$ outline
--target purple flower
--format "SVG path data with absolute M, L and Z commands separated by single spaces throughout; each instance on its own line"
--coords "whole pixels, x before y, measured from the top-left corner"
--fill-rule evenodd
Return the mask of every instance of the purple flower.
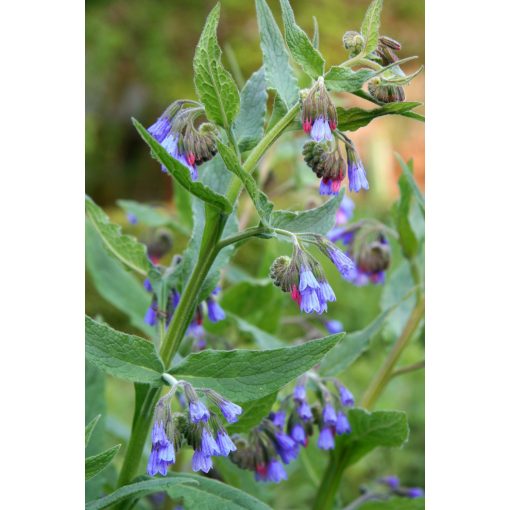
M 325 425 L 332 426 L 336 426 L 337 420 L 337 416 L 334 408 L 330 403 L 326 403 L 326 404 L 323 409 L 323 420 Z
M 167 462 L 171 464 L 175 463 L 175 448 L 173 442 L 169 441 L 167 445 L 162 448 L 159 452 L 159 460 Z
M 198 324 L 196 321 L 192 321 L 189 326 L 188 329 L 187 334 L 194 337 L 199 340 L 200 340 L 204 339 L 205 335 L 205 331 L 202 324 Z
M 338 435 L 347 434 L 351 433 L 351 428 L 348 420 L 346 415 L 341 411 L 339 411 L 337 415 L 336 432 Z
M 164 426 L 162 420 L 156 420 L 151 433 L 152 447 L 147 466 L 147 472 L 150 476 L 154 476 L 159 473 L 166 476 L 169 465 L 175 463 L 175 451 L 173 442 L 168 439 L 166 435 Z
M 344 331 L 344 329 L 343 325 L 340 321 L 336 320 L 329 320 L 324 323 L 327 330 L 330 334 L 336 334 Z
M 207 426 L 202 429 L 201 450 L 206 456 L 211 456 L 219 454 L 220 450 L 208 427 Z
M 319 284 L 312 271 L 307 265 L 303 264 L 300 269 L 300 277 L 298 291 L 302 292 L 308 289 L 314 290 L 319 288 Z
M 419 498 L 424 496 L 424 490 L 418 487 L 414 487 L 406 490 L 405 493 L 406 496 L 412 499 Z
M 153 302 L 152 302 L 147 311 L 144 318 L 144 322 L 150 326 L 152 326 L 156 325 L 157 321 L 157 304 Z
M 239 415 L 244 411 L 241 407 L 234 403 L 224 399 L 218 404 L 225 418 L 228 423 L 233 423 L 237 421 Z
M 356 151 L 348 146 L 346 146 L 347 160 L 348 169 L 349 187 L 350 191 L 358 192 L 362 189 L 369 190 L 369 184 L 367 180 L 365 170 L 361 161 Z
M 354 405 L 354 397 L 352 394 L 345 386 L 341 385 L 339 389 L 341 399 L 342 403 L 343 406 L 350 407 Z
M 149 127 L 147 131 L 160 143 L 169 135 L 171 127 L 171 123 L 169 118 L 164 114 L 159 117 L 155 123 Z
M 127 216 L 127 219 L 130 224 L 134 225 L 138 223 L 138 218 L 133 213 L 129 213 L 129 211 L 126 216 Z
M 341 186 L 341 182 L 342 182 L 341 178 L 334 179 L 330 179 L 322 178 L 320 183 L 319 192 L 320 195 L 338 195 Z
M 297 458 L 299 452 L 299 448 L 291 437 L 281 432 L 277 432 L 275 435 L 276 444 L 276 448 L 280 456 L 285 464 L 288 464 L 293 459 Z
M 283 466 L 280 462 L 275 459 L 271 459 L 269 463 L 267 469 L 267 480 L 273 482 L 278 483 L 282 480 L 287 480 L 287 474 Z
M 190 401 L 189 406 L 190 418 L 193 423 L 197 423 L 201 421 L 207 422 L 210 416 L 210 413 L 208 409 L 199 399 L 195 401 Z
M 306 398 L 306 389 L 304 385 L 299 384 L 295 386 L 293 395 L 295 400 L 301 402 L 305 400 Z
M 206 474 L 212 467 L 212 461 L 210 457 L 206 455 L 200 450 L 195 450 L 192 459 L 192 468 L 193 472 L 202 471 Z
M 275 437 L 278 446 L 284 449 L 291 449 L 295 446 L 295 442 L 293 441 L 291 437 L 284 433 L 280 432 L 276 432 Z
M 318 442 L 318 448 L 325 450 L 329 450 L 333 449 L 335 444 L 332 428 L 328 426 L 323 428 L 320 432 Z
M 168 473 L 168 463 L 164 461 L 160 461 L 158 451 L 153 448 L 149 456 L 147 467 L 147 474 L 150 476 L 154 476 L 159 473 L 164 476 Z
M 307 437 L 304 428 L 300 423 L 297 423 L 292 426 L 291 432 L 291 436 L 294 441 L 304 446 L 306 446 L 307 442 Z
M 317 142 L 321 142 L 326 140 L 331 141 L 333 138 L 330 126 L 328 121 L 324 117 L 320 116 L 315 119 L 311 131 L 311 138 Z
M 176 309 L 180 301 L 180 294 L 176 289 L 172 289 L 171 293 L 172 299 L 172 305 L 174 309 Z
M 351 198 L 344 194 L 344 196 L 341 203 L 336 213 L 336 225 L 342 225 L 346 223 L 352 219 L 354 212 L 355 204 Z
M 230 452 L 236 451 L 237 449 L 235 445 L 224 429 L 220 429 L 217 434 L 216 442 L 218 446 L 219 450 L 221 456 L 228 456 Z
M 355 268 L 354 262 L 344 253 L 338 248 L 334 245 L 330 244 L 327 248 L 327 253 L 330 259 L 344 278 L 349 279 L 351 278 Z
M 310 408 L 307 402 L 306 401 L 302 401 L 299 406 L 298 410 L 298 414 L 301 419 L 305 421 L 312 419 L 312 413 Z
M 146 278 L 143 283 L 144 289 L 148 292 L 153 292 L 153 289 L 149 278 Z
M 161 143 L 161 145 L 172 157 L 178 161 L 183 165 L 189 169 L 191 178 L 193 180 L 197 180 L 198 176 L 198 172 L 196 166 L 189 163 L 185 155 L 179 152 L 178 144 L 178 140 L 176 136 L 171 132 Z M 162 165 L 162 171 L 168 174 L 168 170 Z
M 272 422 L 273 422 L 275 426 L 281 429 L 284 427 L 286 418 L 286 414 L 284 410 L 280 410 L 275 413 L 271 413 L 270 418 Z
M 208 298 L 206 302 L 207 302 L 207 308 L 209 320 L 214 323 L 225 319 L 225 312 L 217 302 L 212 298 Z
M 316 291 L 319 302 L 321 306 L 321 311 L 327 311 L 327 302 L 332 302 L 336 301 L 336 297 L 330 285 L 326 280 L 319 281 L 319 289 Z
M 380 479 L 380 482 L 388 486 L 390 489 L 395 490 L 400 486 L 400 481 L 398 477 L 393 475 L 389 475 L 391 476 L 387 476 Z
M 341 241 L 345 246 L 349 246 L 353 241 L 355 232 L 351 230 L 350 231 L 343 227 L 337 227 L 328 232 L 327 236 L 330 241 L 334 243 Z
M 301 303 L 300 308 L 302 312 L 309 313 L 316 312 L 320 314 L 324 311 L 319 301 L 316 291 L 313 289 L 308 288 L 304 291 L 301 291 Z

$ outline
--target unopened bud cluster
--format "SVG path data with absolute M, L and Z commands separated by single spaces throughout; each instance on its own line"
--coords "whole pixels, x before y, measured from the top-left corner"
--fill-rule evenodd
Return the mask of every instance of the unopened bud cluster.
M 338 194 L 342 182 L 346 174 L 346 165 L 339 148 L 336 142 L 329 143 L 310 141 L 305 144 L 303 148 L 303 156 L 306 163 L 321 180 L 320 190 L 320 194 L 327 195 Z

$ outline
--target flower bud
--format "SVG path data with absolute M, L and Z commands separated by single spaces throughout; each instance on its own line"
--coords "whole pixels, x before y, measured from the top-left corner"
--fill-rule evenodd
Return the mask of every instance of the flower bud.
M 191 122 L 186 126 L 186 130 L 183 139 L 183 147 L 187 160 L 190 165 L 199 165 L 213 158 L 217 151 L 216 142 L 217 133 L 215 127 L 209 123 L 202 123 L 197 131 Z
M 383 103 L 405 102 L 405 92 L 402 86 L 394 85 L 382 85 L 380 79 L 376 78 L 368 82 L 368 91 L 372 97 Z
M 355 31 L 347 31 L 343 37 L 343 42 L 345 49 L 349 51 L 354 55 L 359 54 L 365 46 L 365 41 L 362 35 Z
M 393 39 L 388 36 L 380 36 L 379 39 L 379 44 L 398 51 L 401 50 L 401 45 L 397 40 Z
M 165 256 L 171 249 L 173 244 L 171 235 L 168 231 L 164 230 L 158 230 L 155 235 L 153 240 L 147 245 L 148 253 L 149 257 L 153 263 L 157 264 L 161 258 Z
M 284 290 L 286 275 L 291 263 L 291 258 L 287 256 L 281 256 L 275 259 L 270 269 L 270 277 L 273 281 L 276 286 L 280 287 Z
M 368 274 L 374 274 L 387 270 L 389 266 L 391 258 L 391 252 L 388 243 L 384 240 L 377 240 L 366 245 L 362 246 L 358 258 L 358 265 L 360 270 Z
M 308 142 L 303 148 L 303 154 L 305 161 L 318 177 L 322 179 L 320 190 L 320 194 L 337 194 L 340 188 L 340 185 L 346 174 L 346 164 L 339 149 L 336 145 L 332 150 L 327 143 L 322 143 Z
M 336 109 L 326 89 L 323 78 L 319 77 L 317 81 L 302 101 L 302 125 L 305 132 L 310 134 L 315 141 L 319 142 L 333 139 L 332 131 L 336 130 L 337 124 L 337 116 Z

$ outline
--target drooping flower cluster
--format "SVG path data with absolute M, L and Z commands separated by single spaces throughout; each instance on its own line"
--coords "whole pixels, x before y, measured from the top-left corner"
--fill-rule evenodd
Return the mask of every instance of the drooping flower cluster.
M 363 222 L 359 222 L 350 226 L 342 227 L 333 229 L 328 235 L 329 241 L 336 242 L 341 241 L 348 249 L 348 254 L 355 263 L 355 269 L 351 274 L 349 281 L 358 286 L 363 286 L 371 283 L 376 284 L 384 282 L 386 272 L 389 267 L 391 259 L 391 250 L 387 239 L 381 228 Z
M 276 286 L 280 287 L 282 291 L 290 293 L 292 298 L 304 313 L 316 313 L 321 314 L 327 310 L 327 303 L 336 300 L 334 292 L 326 278 L 320 264 L 310 253 L 305 251 L 297 241 L 294 245 L 292 258 L 284 256 L 278 257 L 273 263 L 270 270 L 270 276 Z M 316 245 L 322 252 L 326 254 L 335 265 L 343 277 L 347 278 L 354 269 L 354 264 L 344 253 L 328 240 L 320 235 L 311 234 L 307 237 L 306 242 Z
M 393 475 L 389 475 L 384 477 L 377 480 L 379 484 L 384 486 L 389 490 L 390 494 L 392 494 L 413 499 L 424 497 L 424 492 L 422 488 L 418 487 L 408 487 L 402 486 L 400 480 L 397 476 Z
M 197 166 L 211 159 L 217 152 L 216 144 L 217 130 L 213 124 L 203 122 L 197 127 L 197 119 L 205 117 L 203 106 L 195 101 L 181 100 L 171 104 L 152 126 L 148 127 L 148 132 L 159 142 L 172 157 L 188 168 L 192 179 L 196 180 L 198 176 Z M 168 171 L 163 165 L 162 170 L 166 172 Z
M 354 406 L 354 399 L 349 390 L 334 379 L 333 383 L 335 388 L 333 392 L 327 387 L 328 381 L 313 374 L 313 377 L 304 376 L 300 378 L 292 394 L 283 399 L 280 409 L 276 412 L 272 412 L 261 424 L 250 432 L 247 438 L 238 435 L 232 436 L 238 450 L 230 456 L 230 460 L 242 468 L 254 471 L 256 481 L 279 482 L 288 478 L 282 464 L 288 464 L 298 457 L 300 449 L 309 445 L 309 437 L 314 434 L 314 425 L 319 429 L 317 444 L 322 449 L 328 450 L 333 448 L 335 435 L 349 434 L 351 430 L 345 409 Z M 307 385 L 309 381 L 320 398 L 310 405 L 307 399 Z
M 330 141 L 334 139 L 332 133 L 337 128 L 337 116 L 336 109 L 326 89 L 323 77 L 319 77 L 316 82 L 310 90 L 306 92 L 302 102 L 302 125 L 305 133 L 310 134 L 311 138 L 317 142 Z
M 235 423 L 242 412 L 242 408 L 226 399 L 218 393 L 210 389 L 197 390 L 189 383 L 182 381 L 176 381 L 175 387 L 156 404 L 154 423 L 151 436 L 152 446 L 147 467 L 147 472 L 151 477 L 157 474 L 166 475 L 170 465 L 175 463 L 176 454 L 185 442 L 193 448 L 192 467 L 193 471 L 202 471 L 207 473 L 212 468 L 212 456 L 227 456 L 237 448 L 226 431 L 217 414 L 206 405 L 198 396 L 197 391 L 201 391 L 221 412 L 228 423 Z M 187 413 L 171 412 L 171 399 L 181 386 L 184 394 L 178 394 L 187 406 Z

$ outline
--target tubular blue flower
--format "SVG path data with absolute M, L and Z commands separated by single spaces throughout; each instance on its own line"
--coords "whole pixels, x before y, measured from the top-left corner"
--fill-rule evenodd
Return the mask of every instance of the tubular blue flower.
M 319 195 L 337 195 L 340 189 L 342 180 L 340 178 L 336 179 L 332 179 L 322 178 L 320 183 L 319 190 Z
M 229 423 L 233 423 L 238 421 L 238 417 L 244 410 L 238 405 L 225 399 L 224 399 L 218 403 L 218 405 L 227 422 Z
M 160 143 L 167 137 L 170 132 L 171 124 L 170 120 L 167 115 L 164 114 L 158 118 L 156 122 L 147 129 L 147 130 L 152 136 L 154 138 Z
M 212 467 L 212 461 L 210 457 L 206 455 L 200 450 L 195 450 L 192 459 L 192 469 L 194 472 L 201 471 L 205 473 L 209 472 Z
M 159 473 L 164 476 L 168 473 L 168 463 L 159 459 L 159 453 L 156 449 L 152 449 L 152 450 L 149 456 L 147 467 L 147 474 L 150 476 L 154 476 Z
M 304 427 L 303 427 L 301 423 L 296 423 L 292 426 L 291 431 L 291 436 L 293 440 L 297 443 L 303 445 L 301 446 L 306 446 L 307 444 L 307 438 Z
M 329 283 L 325 280 L 321 280 L 319 283 L 319 288 L 316 293 L 320 304 L 322 311 L 327 311 L 327 302 L 332 302 L 336 301 L 336 297 Z
M 138 218 L 133 213 L 129 213 L 128 211 L 127 215 L 127 219 L 130 224 L 134 225 L 138 223 Z
M 316 312 L 320 314 L 324 311 L 319 301 L 317 294 L 314 289 L 307 288 L 305 291 L 300 291 L 301 299 L 301 303 L 300 308 L 302 312 L 309 313 Z
M 319 435 L 318 444 L 318 448 L 325 450 L 329 450 L 333 449 L 335 444 L 334 439 L 332 428 L 328 426 L 322 428 Z
M 209 297 L 206 302 L 207 304 L 207 309 L 209 320 L 214 323 L 225 319 L 225 313 L 221 306 L 217 303 L 215 299 Z
M 336 432 L 338 435 L 347 434 L 351 433 L 351 428 L 348 420 L 346 415 L 341 411 L 339 411 L 337 417 Z
M 369 190 L 369 185 L 363 165 L 361 160 L 355 150 L 346 145 L 347 161 L 348 170 L 349 188 L 350 191 L 358 192 L 362 189 Z
M 398 489 L 400 485 L 400 481 L 398 477 L 394 475 L 390 475 L 380 479 L 379 481 L 384 484 L 391 489 L 394 490 Z
M 298 291 L 302 292 L 305 290 L 310 289 L 315 290 L 319 288 L 319 284 L 313 273 L 308 265 L 303 264 L 300 269 L 300 275 Z
M 269 463 L 267 469 L 267 480 L 278 484 L 281 480 L 287 480 L 287 474 L 282 464 L 276 459 L 272 459 Z
M 346 246 L 351 245 L 354 239 L 355 232 L 351 230 L 351 231 L 347 230 L 343 227 L 338 227 L 333 229 L 327 234 L 327 238 L 334 243 L 340 241 Z
M 173 442 L 169 441 L 168 444 L 159 451 L 159 457 L 160 461 L 164 461 L 169 463 L 171 464 L 175 463 L 176 458 L 175 457 L 175 448 Z
M 313 416 L 310 408 L 307 402 L 306 401 L 302 401 L 299 406 L 298 409 L 298 415 L 302 420 L 306 421 L 311 420 Z
M 224 429 L 220 429 L 217 434 L 216 440 L 219 450 L 219 455 L 224 456 L 228 456 L 230 452 L 236 451 L 237 449 L 235 445 Z
M 150 476 L 154 476 L 158 473 L 166 476 L 169 465 L 175 463 L 175 451 L 173 442 L 168 440 L 162 420 L 155 420 L 151 434 L 152 446 L 147 466 L 147 472 Z
M 293 396 L 295 400 L 301 402 L 305 400 L 306 398 L 306 389 L 304 385 L 300 384 L 299 384 L 295 386 Z
M 295 444 L 295 443 L 291 437 L 284 433 L 280 432 L 276 432 L 275 437 L 278 446 L 284 449 L 290 449 L 294 448 Z
M 355 204 L 351 198 L 346 195 L 344 195 L 341 203 L 336 213 L 335 220 L 337 226 L 343 225 L 347 223 L 351 220 L 354 214 Z
M 152 326 L 156 325 L 157 321 L 157 303 L 153 302 L 152 302 L 147 311 L 144 318 L 144 322 L 150 326 Z
M 332 426 L 336 426 L 337 420 L 337 416 L 334 408 L 329 402 L 324 406 L 323 411 L 323 420 L 325 425 Z
M 351 407 L 353 406 L 355 402 L 353 394 L 344 386 L 342 384 L 339 389 L 342 405 L 347 407 Z
M 267 481 L 267 465 L 265 464 L 257 464 L 255 470 L 255 480 L 264 482 Z
M 207 456 L 211 456 L 215 455 L 220 454 L 220 449 L 217 444 L 208 427 L 209 426 L 205 426 L 202 430 L 201 447 L 201 451 Z
M 330 334 L 336 334 L 344 331 L 344 329 L 343 325 L 340 321 L 336 320 L 329 320 L 324 322 L 324 324 L 327 330 Z
M 153 292 L 153 289 L 149 278 L 146 278 L 143 283 L 144 289 L 148 292 Z
M 331 128 L 328 121 L 324 117 L 320 116 L 313 122 L 310 135 L 312 139 L 318 142 L 321 142 L 326 140 L 331 141 L 333 138 L 331 131 Z
M 284 427 L 286 419 L 286 415 L 285 411 L 281 410 L 280 410 L 275 413 L 270 413 L 270 418 L 273 423 L 277 428 L 281 429 Z
M 195 401 L 190 401 L 189 406 L 190 419 L 193 423 L 197 423 L 201 421 L 207 422 L 210 416 L 210 413 L 208 409 L 199 399 Z
M 416 487 L 412 487 L 414 488 L 410 488 L 405 491 L 405 495 L 409 498 L 413 499 L 420 498 L 424 496 L 424 492 L 422 488 Z
M 188 168 L 192 180 L 197 180 L 198 176 L 196 165 L 189 163 L 185 155 L 179 152 L 179 147 L 178 140 L 177 136 L 171 133 L 162 141 L 161 145 L 173 158 L 177 160 L 183 165 Z M 162 172 L 168 173 L 167 167 L 162 166 Z
M 343 252 L 333 244 L 329 244 L 327 247 L 327 253 L 330 259 L 338 270 L 342 277 L 349 280 L 351 278 L 355 268 L 354 262 Z

